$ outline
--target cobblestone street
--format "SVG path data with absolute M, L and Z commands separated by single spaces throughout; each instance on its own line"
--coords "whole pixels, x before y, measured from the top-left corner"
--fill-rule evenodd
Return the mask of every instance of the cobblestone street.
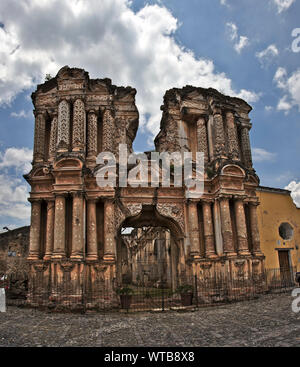
M 267 295 L 255 300 L 208 308 L 201 308 L 195 311 L 183 312 L 172 311 L 161 313 L 144 312 L 140 313 L 108 313 L 67 314 L 49 313 L 26 308 L 8 307 L 7 313 L 0 313 L 0 346 L 47 346 L 51 347 L 84 346 L 94 347 L 145 346 L 285 346 L 300 346 L 300 313 L 294 313 L 291 308 L 293 298 L 287 293 L 276 295 Z

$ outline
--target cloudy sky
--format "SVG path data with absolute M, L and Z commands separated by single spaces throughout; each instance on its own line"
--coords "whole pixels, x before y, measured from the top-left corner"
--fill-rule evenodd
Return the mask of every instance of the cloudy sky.
M 0 231 L 3 226 L 13 227 L 29 224 L 30 210 L 27 200 L 29 188 L 22 175 L 30 170 L 32 156 L 34 123 L 30 96 L 36 85 L 43 82 L 46 74 L 56 75 L 57 71 L 64 65 L 86 69 L 92 78 L 110 77 L 115 85 L 129 85 L 137 89 L 136 100 L 140 114 L 140 127 L 134 146 L 137 151 L 148 150 L 153 147 L 153 137 L 158 133 L 164 92 L 171 87 L 182 87 L 187 84 L 204 87 L 213 87 L 226 94 L 243 98 L 254 107 L 250 115 L 252 121 L 251 140 L 255 168 L 263 185 L 290 189 L 296 203 L 300 206 L 300 20 L 300 0 L 147 0 L 1 0 L 0 5 Z

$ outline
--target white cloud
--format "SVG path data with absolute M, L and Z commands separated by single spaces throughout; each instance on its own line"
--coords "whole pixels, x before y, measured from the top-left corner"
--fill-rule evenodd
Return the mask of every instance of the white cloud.
M 265 111 L 269 112 L 273 110 L 273 107 L 268 105 L 269 106 L 265 106 Z
M 29 0 L 22 2 L 18 0 L 1 0 L 1 20 L 4 24 L 4 28 L 0 28 L 0 58 L 1 62 L 0 73 L 0 103 L 8 103 L 20 92 L 43 81 L 46 74 L 56 75 L 57 71 L 65 65 L 81 67 L 89 71 L 92 78 L 110 77 L 116 85 L 131 85 L 137 89 L 136 101 L 143 122 L 147 113 L 151 118 L 144 124 L 151 136 L 158 134 L 161 115 L 160 107 L 162 103 L 164 91 L 173 87 L 181 87 L 187 84 L 204 87 L 213 87 L 228 95 L 237 96 L 242 92 L 233 88 L 231 80 L 224 73 L 216 71 L 212 60 L 202 57 L 196 57 L 193 52 L 179 45 L 174 38 L 174 34 L 178 27 L 178 21 L 165 6 L 147 5 L 135 14 L 130 7 L 130 2 L 126 0 L 102 0 L 100 8 L 98 0 L 85 1 L 81 0 L 51 0 L 45 1 Z M 247 102 L 251 103 L 259 98 L 254 91 L 246 91 L 249 98 Z M 246 40 L 240 37 L 237 48 L 238 52 L 247 44 Z
M 25 118 L 25 119 L 29 118 L 33 116 L 33 114 L 31 110 L 26 112 L 26 111 L 22 109 L 21 111 L 17 112 L 11 112 L 10 116 L 16 118 Z
M 248 38 L 244 36 L 240 36 L 239 41 L 239 42 L 234 45 L 234 49 L 239 53 L 241 52 L 243 48 L 249 44 L 249 40 Z
M 291 196 L 295 204 L 299 209 L 300 207 L 300 182 L 297 183 L 296 181 L 292 181 L 284 188 L 291 191 Z
M 23 221 L 21 223 L 29 222 L 30 214 L 30 206 L 27 200 L 29 196 L 29 187 L 25 182 L 19 178 L 21 170 L 22 173 L 30 171 L 30 162 L 32 158 L 32 150 L 25 148 L 20 148 L 20 149 L 12 147 L 7 149 L 4 153 L 0 153 L 0 221 L 4 222 L 3 217 L 7 223 L 9 217 L 11 222 L 11 220 Z M 15 175 L 11 172 L 15 170 Z M 12 170 L 9 173 L 8 170 Z
M 286 93 L 279 101 L 277 107 L 278 110 L 283 110 L 287 112 L 294 106 L 298 106 L 300 112 L 300 69 L 297 70 L 290 75 L 292 76 L 288 76 L 286 69 L 279 67 L 276 72 L 274 77 L 274 81 L 276 82 L 278 88 L 282 89 Z
M 237 26 L 233 23 L 231 22 L 227 22 L 229 23 L 226 23 L 227 32 L 231 41 L 234 42 L 234 50 L 235 48 L 236 52 L 241 53 L 242 49 L 246 47 L 250 43 L 248 37 L 244 36 L 239 36 L 238 34 L 238 30 Z
M 276 153 L 269 152 L 264 149 L 260 148 L 254 148 L 252 149 L 253 161 L 257 163 L 258 162 L 272 161 L 275 159 L 276 155 Z
M 296 1 L 294 0 L 272 0 L 273 2 L 277 7 L 278 13 L 282 13 L 281 12 L 286 10 Z
M 12 147 L 5 150 L 4 154 L 0 152 L 0 170 L 4 168 L 10 168 L 12 167 L 22 171 L 23 173 L 27 173 L 30 171 L 31 167 L 31 162 L 33 154 L 32 150 L 28 148 L 18 148 Z
M 276 46 L 277 45 L 271 44 L 265 49 L 255 54 L 262 66 L 268 65 L 272 60 L 273 58 L 274 57 L 279 55 L 279 52 Z

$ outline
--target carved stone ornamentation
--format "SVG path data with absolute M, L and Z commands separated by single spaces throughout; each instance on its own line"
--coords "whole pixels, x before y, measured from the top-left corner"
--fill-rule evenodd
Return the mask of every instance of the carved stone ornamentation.
M 247 126 L 242 125 L 241 128 L 241 140 L 242 148 L 244 163 L 247 168 L 251 168 L 252 166 L 252 158 L 250 142 L 249 133 L 249 127 Z
M 98 129 L 97 122 L 97 116 L 95 112 L 94 111 L 90 111 L 88 115 L 87 137 L 87 149 L 88 157 L 96 157 L 97 153 L 97 127 Z
M 57 144 L 58 150 L 62 150 L 63 151 L 68 150 L 70 141 L 69 142 L 70 136 L 70 108 L 69 104 L 66 100 L 62 100 L 59 104 L 58 109 L 58 125 L 57 140 Z
M 158 203 L 156 206 L 157 211 L 162 215 L 174 219 L 179 225 L 184 234 L 185 231 L 185 227 L 184 220 L 183 209 L 180 205 L 176 204 L 165 203 L 163 204 Z
M 45 149 L 45 115 L 42 113 L 38 113 L 35 118 L 35 126 L 34 147 L 34 161 L 43 161 L 44 157 Z
M 73 125 L 72 146 L 73 150 L 83 150 L 85 142 L 85 136 L 86 116 L 84 102 L 80 99 L 76 99 L 76 100 L 73 105 Z
M 215 141 L 215 148 L 214 146 L 215 151 L 215 155 L 218 159 L 219 158 L 225 155 L 225 139 L 223 121 L 222 115 L 218 113 L 217 112 L 214 116 L 214 129 L 215 135 L 214 133 Z
M 237 128 L 235 123 L 234 114 L 230 111 L 229 110 L 226 114 L 227 130 L 228 146 L 229 154 L 229 158 L 233 159 L 234 160 L 239 160 L 239 147 L 237 133 Z
M 58 122 L 58 120 L 57 116 L 54 116 L 51 122 L 50 138 L 49 149 L 49 157 L 52 158 L 55 156 L 57 141 Z
M 113 152 L 114 126 L 114 119 L 112 115 L 112 113 L 110 109 L 106 109 L 104 112 L 103 117 L 103 125 L 102 146 L 102 150 L 105 152 Z
M 208 161 L 208 148 L 207 131 L 206 122 L 204 117 L 202 117 L 197 120 L 197 136 L 198 148 L 198 152 L 203 152 L 204 154 L 204 162 L 207 163 Z

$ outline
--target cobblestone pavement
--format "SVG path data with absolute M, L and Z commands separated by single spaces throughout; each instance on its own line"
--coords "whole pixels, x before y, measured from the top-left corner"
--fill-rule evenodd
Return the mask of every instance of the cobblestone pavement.
M 8 307 L 7 313 L 0 313 L 0 346 L 50 346 L 54 347 L 63 346 L 92 346 L 96 347 L 139 346 L 279 346 L 300 346 L 300 313 L 294 313 L 291 308 L 293 298 L 288 294 L 264 295 L 259 299 L 214 307 L 201 308 L 195 311 L 182 312 L 170 311 L 162 313 L 145 312 L 141 313 L 108 313 L 66 314 L 50 313 L 26 308 Z

